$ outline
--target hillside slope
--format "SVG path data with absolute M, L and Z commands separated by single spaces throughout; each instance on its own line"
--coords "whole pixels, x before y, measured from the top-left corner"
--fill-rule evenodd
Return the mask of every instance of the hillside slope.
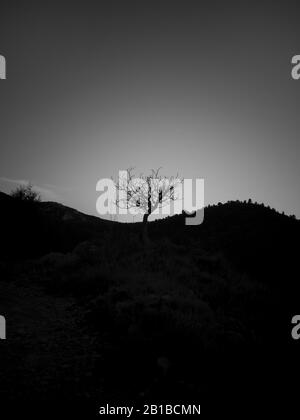
M 1 230 L 6 232 L 1 247 L 0 270 L 0 308 L 10 321 L 9 338 L 3 345 L 1 393 L 7 398 L 44 399 L 78 399 L 170 401 L 188 400 L 193 402 L 212 395 L 216 398 L 243 398 L 248 395 L 258 399 L 267 388 L 277 395 L 279 382 L 287 384 L 288 367 L 286 353 L 289 318 L 297 304 L 298 280 L 292 273 L 297 268 L 297 250 L 295 244 L 299 237 L 299 221 L 257 204 L 234 202 L 206 208 L 204 223 L 198 226 L 184 226 L 184 214 L 149 224 L 151 246 L 144 248 L 141 241 L 139 224 L 118 224 L 91 217 L 56 203 L 38 203 L 32 207 L 1 194 Z

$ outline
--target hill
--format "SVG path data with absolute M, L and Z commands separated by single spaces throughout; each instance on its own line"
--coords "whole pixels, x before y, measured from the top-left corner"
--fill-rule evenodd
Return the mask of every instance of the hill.
M 292 271 L 297 269 L 297 249 L 295 245 L 299 235 L 299 221 L 258 204 L 233 202 L 206 208 L 203 225 L 185 227 L 184 214 L 149 223 L 151 246 L 144 248 L 141 242 L 139 224 L 119 224 L 86 215 L 57 203 L 22 203 L 0 194 L 2 239 L 0 261 L 0 308 L 10 321 L 10 339 L 3 344 L 2 365 L 3 370 L 1 392 L 8 398 L 62 399 L 141 400 L 195 401 L 213 395 L 241 398 L 246 395 L 259 397 L 266 387 L 277 393 L 274 376 L 285 382 L 287 373 L 277 361 L 285 355 L 288 317 L 297 305 L 298 282 Z

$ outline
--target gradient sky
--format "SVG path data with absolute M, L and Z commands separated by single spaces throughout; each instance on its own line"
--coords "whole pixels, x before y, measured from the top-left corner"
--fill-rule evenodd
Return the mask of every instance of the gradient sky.
M 205 178 L 205 203 L 250 198 L 290 214 L 300 215 L 299 176 L 300 82 L 291 78 L 291 57 L 300 53 L 299 6 L 292 2 L 260 2 L 142 1 L 120 1 L 74 2 L 24 2 L 18 5 L 12 1 L 1 7 L 0 26 L 0 51 L 7 59 L 7 80 L 0 80 L 0 189 L 8 191 L 20 180 L 30 180 L 43 194 L 45 199 L 55 200 L 90 214 L 96 214 L 95 206 L 98 195 L 95 189 L 98 179 L 117 175 L 119 169 L 135 166 L 138 173 L 162 166 L 166 176 L 178 173 L 185 178 Z

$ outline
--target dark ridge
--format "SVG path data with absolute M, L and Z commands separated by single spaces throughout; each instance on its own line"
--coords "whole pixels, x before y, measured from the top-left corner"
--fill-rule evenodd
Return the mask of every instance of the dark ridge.
M 248 260 L 253 260 L 252 267 L 255 271 L 257 265 L 263 263 L 264 271 L 270 262 L 275 268 L 277 258 L 286 260 L 290 254 L 291 259 L 295 258 L 296 249 L 293 245 L 299 235 L 299 220 L 279 213 L 274 210 L 259 204 L 254 203 L 234 201 L 206 207 L 204 213 L 204 222 L 198 226 L 185 226 L 185 214 L 172 216 L 162 220 L 150 222 L 150 234 L 154 240 L 167 236 L 176 243 L 189 243 L 194 246 L 202 246 L 211 251 L 220 251 L 230 258 L 242 269 Z M 137 233 L 139 229 L 139 223 L 131 224 L 126 224 L 109 221 L 94 216 L 86 215 L 76 210 L 58 203 L 52 202 L 31 203 L 21 202 L 1 192 L 0 196 L 1 214 L 0 228 L 2 234 L 1 257 L 23 258 L 39 256 L 52 251 L 66 252 L 71 250 L 82 241 L 95 239 L 108 230 Z

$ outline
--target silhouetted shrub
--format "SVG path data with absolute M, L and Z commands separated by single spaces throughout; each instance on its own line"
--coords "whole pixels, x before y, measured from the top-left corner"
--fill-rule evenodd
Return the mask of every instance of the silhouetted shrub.
M 16 189 L 11 192 L 11 196 L 15 199 L 22 201 L 29 202 L 39 202 L 41 201 L 41 197 L 39 193 L 33 189 L 33 185 L 29 183 L 30 184 L 24 185 L 19 185 Z

